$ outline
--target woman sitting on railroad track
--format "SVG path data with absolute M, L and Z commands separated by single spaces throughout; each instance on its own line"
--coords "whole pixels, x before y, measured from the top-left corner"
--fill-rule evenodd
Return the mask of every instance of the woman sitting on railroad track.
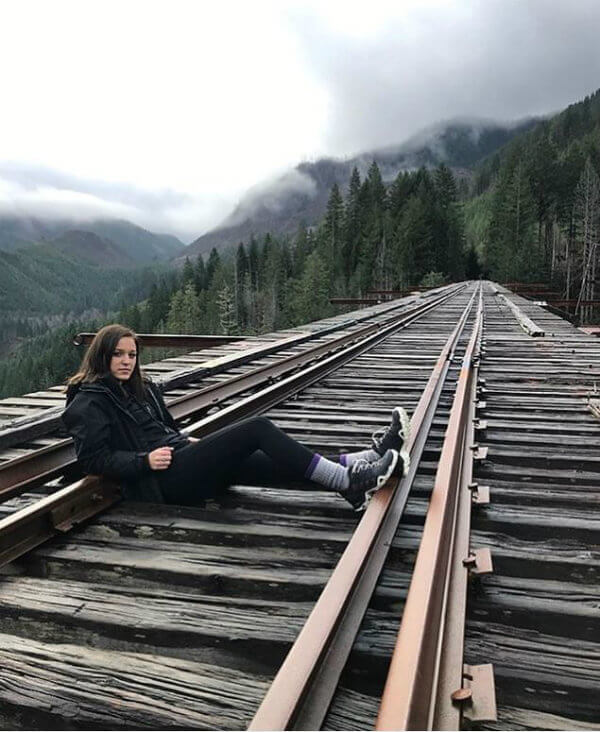
M 79 463 L 86 473 L 103 475 L 121 482 L 124 497 L 128 499 L 194 506 L 233 483 L 259 484 L 275 480 L 308 479 L 329 490 L 336 491 L 357 510 L 363 510 L 374 493 L 395 473 L 407 474 L 408 454 L 402 448 L 411 426 L 405 409 L 398 407 L 393 410 L 390 426 L 373 435 L 373 448 L 329 459 L 317 454 L 284 433 L 265 417 L 254 417 L 224 428 L 199 440 L 180 432 L 166 407 L 159 389 L 141 373 L 139 362 L 139 342 L 135 332 L 115 323 L 99 330 L 86 352 L 79 371 L 69 380 L 63 422 L 73 438 Z

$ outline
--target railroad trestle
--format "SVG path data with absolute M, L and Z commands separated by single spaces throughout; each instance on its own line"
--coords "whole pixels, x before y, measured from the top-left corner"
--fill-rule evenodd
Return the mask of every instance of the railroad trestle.
M 389 480 L 360 517 L 337 497 L 307 484 L 239 485 L 195 508 L 122 502 L 117 483 L 79 475 L 72 443 L 58 428 L 64 395 L 60 387 L 0 402 L 0 728 L 407 729 L 600 729 L 600 628 L 599 587 L 600 421 L 591 406 L 600 383 L 600 342 L 549 311 L 491 282 L 464 282 L 418 293 L 287 331 L 244 340 L 212 341 L 193 352 L 147 365 L 147 371 L 163 385 L 168 408 L 188 433 L 199 438 L 248 415 L 265 414 L 289 433 L 323 454 L 361 449 L 398 404 L 412 413 L 411 467 L 406 478 Z

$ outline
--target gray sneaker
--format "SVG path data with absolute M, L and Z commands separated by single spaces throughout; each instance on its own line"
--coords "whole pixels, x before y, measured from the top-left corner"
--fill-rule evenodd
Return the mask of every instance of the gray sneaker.
M 384 486 L 389 479 L 393 475 L 399 460 L 399 456 L 397 450 L 389 449 L 378 461 L 370 462 L 364 459 L 359 459 L 348 468 L 349 486 L 344 491 L 340 491 L 340 495 L 348 501 L 356 511 L 364 510 L 377 490 Z
M 373 433 L 372 438 L 372 442 L 373 448 L 379 455 L 383 456 L 387 450 L 392 449 L 400 451 L 409 438 L 411 427 L 410 419 L 406 410 L 402 407 L 397 407 L 392 410 L 390 425 Z

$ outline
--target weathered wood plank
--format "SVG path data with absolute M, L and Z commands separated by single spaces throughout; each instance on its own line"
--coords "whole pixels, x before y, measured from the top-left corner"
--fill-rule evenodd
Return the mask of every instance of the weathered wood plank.
M 469 663 L 493 663 L 499 702 L 521 707 L 536 709 L 542 712 L 561 715 L 567 708 L 572 718 L 596 722 L 600 719 L 600 699 L 597 692 L 600 687 L 600 644 L 576 639 L 566 636 L 557 636 L 515 626 L 491 623 L 481 623 L 470 620 L 467 625 L 465 657 Z
M 462 729 L 485 730 L 545 730 L 552 731 L 575 730 L 600 730 L 600 723 L 569 718 L 555 714 L 546 713 L 531 709 L 500 705 L 498 711 L 498 722 L 470 723 L 466 720 Z
M 45 644 L 7 635 L 0 635 L 0 698 L 2 706 L 25 711 L 30 722 L 43 722 L 42 728 L 53 720 L 53 725 L 84 728 L 90 725 L 107 729 L 137 728 L 148 729 L 245 729 L 267 687 L 267 679 L 208 664 L 194 663 L 165 656 L 104 651 L 77 646 Z

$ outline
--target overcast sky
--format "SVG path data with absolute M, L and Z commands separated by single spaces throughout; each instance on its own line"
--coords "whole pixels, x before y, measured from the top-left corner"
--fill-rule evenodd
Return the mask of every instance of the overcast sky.
M 326 155 L 341 157 L 400 142 L 432 123 L 456 116 L 510 120 L 557 111 L 600 87 L 600 1 L 594 0 L 405 0 L 357 2 L 298 1 L 108 0 L 21 0 L 0 3 L 0 103 L 0 210 L 48 215 L 119 216 L 157 231 L 168 231 L 190 241 L 225 218 L 248 187 L 274 176 L 304 160 Z

